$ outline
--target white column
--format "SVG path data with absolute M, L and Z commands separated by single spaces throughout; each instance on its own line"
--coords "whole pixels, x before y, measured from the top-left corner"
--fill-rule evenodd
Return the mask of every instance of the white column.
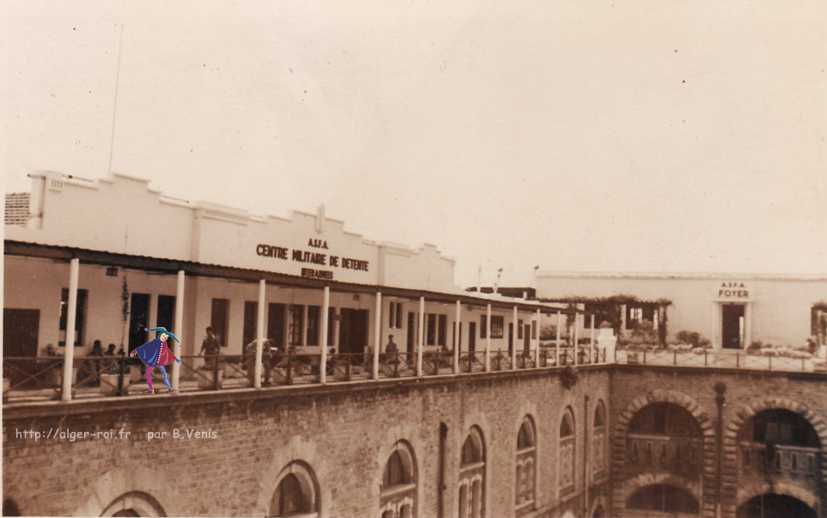
M 261 388 L 263 345 L 266 335 L 266 309 L 267 305 L 266 294 L 266 281 L 262 278 L 259 282 L 259 288 L 257 308 L 257 326 L 255 356 L 254 373 L 253 388 Z
M 374 340 L 372 364 L 372 379 L 377 380 L 379 379 L 379 353 L 381 346 L 382 324 L 382 296 L 381 292 L 377 292 L 376 295 L 375 315 L 374 330 Z
M 62 389 L 62 401 L 70 401 L 72 397 L 73 365 L 76 327 L 75 323 L 76 317 L 79 267 L 79 258 L 73 258 L 70 262 L 69 288 L 66 327 L 66 335 L 64 357 L 64 363 Z
M 329 324 L 328 319 L 330 292 L 328 286 L 325 286 L 323 292 L 322 321 L 320 343 L 321 356 L 320 357 L 320 383 L 326 383 L 327 352 L 328 346 L 327 342 L 328 326 Z
M 517 356 L 516 352 L 518 347 L 518 338 L 519 334 L 518 323 L 518 311 L 517 306 L 514 305 L 512 315 L 512 333 L 511 337 L 512 341 L 511 362 L 512 369 L 517 369 L 517 364 L 516 360 Z
M 589 361 L 592 362 L 594 361 L 595 351 L 595 323 L 596 319 L 594 314 L 591 314 L 590 317 L 591 328 L 590 329 L 590 338 L 589 357 Z M 598 360 L 599 358 L 599 352 L 598 354 Z
M 492 310 L 490 302 L 487 306 L 486 331 L 486 339 L 484 359 L 484 363 L 485 371 L 489 371 L 490 369 L 491 328 Z
M 417 347 L 416 376 L 423 376 L 423 357 L 424 341 L 425 319 L 425 298 L 420 296 L 418 329 L 419 333 Z
M 721 304 L 717 302 L 712 302 L 712 332 L 711 336 L 712 344 L 715 349 L 722 349 L 722 338 L 719 338 L 721 329 Z
M 558 310 L 557 313 L 556 339 L 555 344 L 555 366 L 559 365 L 559 347 L 561 339 L 562 321 L 562 312 Z
M 573 330 L 573 354 L 574 358 L 573 361 L 576 366 L 578 362 L 579 346 L 579 339 L 578 332 L 580 325 L 580 313 L 575 308 L 575 314 Z
M 744 336 L 744 343 L 742 347 L 745 349 L 748 347 L 752 340 L 752 303 L 748 301 L 745 305 L 744 314 L 745 325 Z
M 534 338 L 535 344 L 535 367 L 539 367 L 540 349 L 541 318 L 541 313 L 540 309 L 536 309 L 536 334 Z
M 182 344 L 184 327 L 183 323 L 184 317 L 185 276 L 184 270 L 179 270 L 177 274 L 176 296 L 175 303 L 175 323 L 173 331 L 180 341 L 173 340 L 174 344 L 174 354 L 177 358 L 181 358 L 182 350 Z M 173 390 L 177 391 L 179 388 L 181 365 L 176 360 L 172 367 L 172 378 Z
M 454 336 L 456 337 L 454 345 L 453 358 L 453 370 L 454 374 L 459 373 L 459 363 L 461 344 L 461 303 L 458 299 L 456 303 L 454 328 L 455 332 Z

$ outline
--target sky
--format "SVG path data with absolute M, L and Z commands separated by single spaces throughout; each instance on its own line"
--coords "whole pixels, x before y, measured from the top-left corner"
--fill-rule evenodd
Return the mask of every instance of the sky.
M 456 260 L 456 282 L 461 285 L 492 282 L 498 267 L 503 269 L 501 285 L 528 284 L 534 265 L 549 271 L 627 271 L 827 273 L 827 72 L 827 4 L 823 0 L 717 1 L 708 0 L 402 1 L 117 1 L 55 2 L 5 0 L 2 15 L 2 174 L 6 192 L 27 191 L 29 171 L 52 170 L 89 178 L 106 177 L 110 170 L 151 179 L 152 185 L 173 196 L 240 207 L 257 214 L 285 215 L 326 205 L 326 213 L 367 238 L 417 245 L 428 241 Z

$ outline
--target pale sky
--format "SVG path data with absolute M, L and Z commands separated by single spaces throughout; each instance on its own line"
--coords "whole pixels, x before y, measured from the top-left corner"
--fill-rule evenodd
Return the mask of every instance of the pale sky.
M 456 279 L 461 286 L 475 283 L 478 265 L 487 284 L 502 266 L 502 284 L 526 284 L 534 264 L 545 270 L 827 273 L 827 72 L 827 4 L 823 0 L 715 1 L 710 0 L 522 1 L 233 1 L 49 2 L 5 0 L 2 7 L 3 84 L 3 175 L 7 191 L 28 190 L 27 172 L 47 169 L 90 178 L 107 176 L 120 25 L 124 27 L 112 170 L 146 178 L 169 195 L 245 208 L 254 213 L 283 215 L 325 204 L 327 213 L 368 238 L 415 245 L 429 241 L 457 260 Z

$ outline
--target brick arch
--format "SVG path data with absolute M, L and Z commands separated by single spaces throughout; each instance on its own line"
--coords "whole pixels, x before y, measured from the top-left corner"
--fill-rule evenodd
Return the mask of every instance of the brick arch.
M 131 467 L 129 468 L 115 468 L 100 475 L 88 488 L 87 492 L 88 496 L 72 514 L 76 516 L 100 516 L 106 513 L 111 514 L 119 510 L 118 505 L 126 504 L 140 507 L 139 511 L 144 516 L 164 516 L 171 512 L 167 504 L 181 501 L 173 484 L 158 484 L 156 471 L 143 467 Z M 171 514 L 181 514 L 181 507 L 177 511 L 173 510 Z
M 651 485 L 667 485 L 676 487 L 686 491 L 696 499 L 700 507 L 702 507 L 702 492 L 700 483 L 689 483 L 682 477 L 668 473 L 660 472 L 659 473 L 641 474 L 620 483 L 618 492 L 625 508 L 625 502 L 637 491 Z
M 677 405 L 687 411 L 695 419 L 701 430 L 702 435 L 704 452 L 715 450 L 715 433 L 712 421 L 696 400 L 687 394 L 672 390 L 656 389 L 635 398 L 614 418 L 611 441 L 611 476 L 613 480 L 621 481 L 626 461 L 626 438 L 629 426 L 637 413 L 650 404 L 663 403 L 669 403 Z M 612 490 L 611 507 L 611 517 L 621 517 L 625 508 L 626 498 L 620 488 L 625 482 L 621 482 Z M 709 485 L 714 481 L 716 470 L 715 456 L 703 454 L 702 485 Z M 704 504 L 702 496 L 713 487 L 709 487 L 693 493 L 698 499 L 703 515 L 705 516 Z M 691 491 L 685 480 L 677 486 Z
M 739 486 L 736 504 L 736 509 L 754 497 L 764 494 L 773 493 L 792 497 L 798 499 L 818 512 L 819 506 L 819 497 L 806 489 L 797 485 L 788 483 L 783 481 L 776 481 L 771 485 L 766 482 L 757 482 L 743 486 Z
M 738 468 L 738 437 L 740 432 L 747 420 L 765 410 L 779 409 L 786 410 L 799 414 L 811 424 L 819 437 L 821 454 L 821 481 L 822 487 L 827 487 L 827 456 L 824 451 L 827 446 L 827 422 L 817 413 L 804 404 L 793 399 L 784 397 L 762 397 L 742 405 L 735 411 L 733 417 L 726 426 L 723 435 L 724 453 L 726 462 L 722 474 L 724 483 L 736 488 L 739 477 Z M 823 495 L 821 503 L 822 508 L 827 504 L 827 495 Z M 732 505 L 732 512 L 736 507 Z
M 763 411 L 775 409 L 787 410 L 800 415 L 812 425 L 819 438 L 822 455 L 827 444 L 827 422 L 818 414 L 813 411 L 806 405 L 789 398 L 779 397 L 768 397 L 755 400 L 747 404 L 742 405 L 739 409 L 735 411 L 734 416 L 725 429 L 723 438 L 726 446 L 736 448 L 739 433 L 747 420 Z
M 648 405 L 659 403 L 669 403 L 674 404 L 684 409 L 694 417 L 700 428 L 704 437 L 714 437 L 714 431 L 711 420 L 707 414 L 701 410 L 701 406 L 695 399 L 681 392 L 670 390 L 655 389 L 646 394 L 636 397 L 618 416 L 616 421 L 615 432 L 625 438 L 630 423 L 637 413 Z

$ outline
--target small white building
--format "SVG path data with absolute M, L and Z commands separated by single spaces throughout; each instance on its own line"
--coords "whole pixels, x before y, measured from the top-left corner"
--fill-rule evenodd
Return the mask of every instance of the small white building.
M 803 346 L 811 336 L 821 345 L 827 340 L 827 275 L 690 274 L 662 274 L 537 272 L 536 280 L 537 294 L 540 299 L 588 298 L 601 299 L 621 295 L 630 295 L 642 301 L 668 300 L 672 303 L 665 307 L 668 337 L 673 340 L 677 332 L 684 330 L 698 332 L 711 341 L 714 348 L 743 349 L 756 340 L 765 344 Z M 652 304 L 639 304 L 629 303 L 622 306 L 623 332 L 632 330 L 638 321 L 647 320 L 656 323 L 660 320 L 654 313 L 660 310 Z
M 151 188 L 147 180 L 119 174 L 95 181 L 49 172 L 33 174 L 30 194 L 12 196 L 14 211 L 6 218 L 4 252 L 5 284 L 5 356 L 43 356 L 49 343 L 58 349 L 67 341 L 67 307 L 72 259 L 78 259 L 77 309 L 74 341 L 78 356 L 87 355 L 94 340 L 134 348 L 149 338 L 146 327 L 165 326 L 183 337 L 182 355 L 198 355 L 208 325 L 213 328 L 226 354 L 241 354 L 243 346 L 256 338 L 260 281 L 265 281 L 266 336 L 279 346 L 293 346 L 297 352 L 316 353 L 325 342 L 338 352 L 358 354 L 377 343 L 383 348 L 392 334 L 401 353 L 414 351 L 422 335 L 424 350 L 452 349 L 458 341 L 461 350 L 508 349 L 512 344 L 534 348 L 539 312 L 556 312 L 556 306 L 490 295 L 466 293 L 454 285 L 454 262 L 428 243 L 416 249 L 392 243 L 372 241 L 346 230 L 343 222 L 326 216 L 322 207 L 316 214 L 294 211 L 289 218 L 255 215 L 241 209 L 174 198 Z M 321 336 L 324 287 L 330 289 L 328 337 Z M 490 311 L 491 339 L 486 336 Z

